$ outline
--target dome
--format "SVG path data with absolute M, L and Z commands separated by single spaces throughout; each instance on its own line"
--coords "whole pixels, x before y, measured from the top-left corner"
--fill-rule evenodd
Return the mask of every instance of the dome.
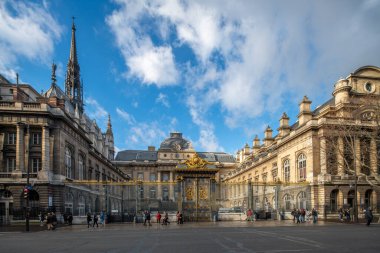
M 172 133 L 170 133 L 170 137 L 164 140 L 161 144 L 159 150 L 178 151 L 189 150 L 193 150 L 191 142 L 190 142 L 182 137 L 182 133 L 176 132 Z

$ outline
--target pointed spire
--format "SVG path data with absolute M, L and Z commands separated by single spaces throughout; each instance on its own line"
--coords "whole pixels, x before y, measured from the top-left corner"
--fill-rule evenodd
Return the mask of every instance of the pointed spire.
M 111 118 L 110 114 L 108 114 L 108 118 L 107 129 L 106 134 L 114 135 L 113 134 L 112 129 Z
M 66 76 L 65 83 L 65 91 L 66 95 L 70 98 L 70 100 L 74 107 L 78 105 L 80 113 L 83 113 L 83 88 L 81 83 L 80 72 L 80 68 L 78 63 L 76 45 L 76 40 L 75 35 L 76 29 L 74 21 L 74 17 L 73 16 L 72 30 L 72 34 L 70 52 L 69 60 L 67 66 Z
M 76 44 L 76 39 L 75 35 L 76 29 L 74 21 L 75 17 L 72 17 L 72 36 L 71 41 L 70 56 L 69 60 L 70 60 L 75 63 L 78 63 L 77 57 Z
M 52 86 L 55 86 L 56 84 L 56 72 L 57 66 L 53 61 L 52 66 L 52 74 L 51 78 L 52 82 Z

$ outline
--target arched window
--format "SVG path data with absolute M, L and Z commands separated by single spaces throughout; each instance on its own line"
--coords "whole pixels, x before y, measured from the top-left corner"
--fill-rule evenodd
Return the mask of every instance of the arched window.
M 65 161 L 66 173 L 66 177 L 71 179 L 72 177 L 72 153 L 70 149 L 71 148 L 66 147 L 65 154 Z
M 85 216 L 85 199 L 83 195 L 80 195 L 79 198 L 78 204 L 78 208 L 79 216 Z
M 79 155 L 78 162 L 78 178 L 79 180 L 83 180 L 84 178 L 84 169 L 85 169 L 83 156 L 81 155 Z
M 297 161 L 299 177 L 299 180 L 305 180 L 306 178 L 306 157 L 302 152 L 298 157 Z
M 287 160 L 285 160 L 283 164 L 284 174 L 284 180 L 285 182 L 289 182 L 290 180 L 290 162 L 288 158 Z

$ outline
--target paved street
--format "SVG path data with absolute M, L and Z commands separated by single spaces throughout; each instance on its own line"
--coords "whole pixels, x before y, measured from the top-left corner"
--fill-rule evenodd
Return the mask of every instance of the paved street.
M 0 252 L 7 252 L 107 252 L 198 252 L 322 252 L 380 252 L 380 224 L 375 224 L 370 227 L 360 224 L 343 224 L 318 222 L 318 225 L 308 224 L 294 224 L 289 221 L 282 222 L 272 221 L 260 221 L 255 223 L 239 222 L 197 223 L 189 223 L 181 225 L 173 224 L 165 226 L 155 224 L 151 227 L 145 227 L 141 224 L 111 224 L 104 228 L 95 229 L 80 225 L 59 228 L 55 231 L 46 231 L 25 233 L 21 232 L 0 232 Z

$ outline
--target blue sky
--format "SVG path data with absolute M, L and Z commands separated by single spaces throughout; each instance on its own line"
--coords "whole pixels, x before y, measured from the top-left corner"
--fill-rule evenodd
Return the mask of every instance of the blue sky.
M 350 1 L 226 1 L 219 0 L 207 1 L 146 1 L 142 0 L 88 1 L 61 0 L 47 1 L 13 1 L 1 0 L 0 5 L 0 73 L 13 81 L 17 71 L 22 82 L 32 84 L 38 91 L 49 89 L 52 61 L 58 65 L 58 83 L 63 88 L 65 70 L 68 59 L 71 35 L 71 17 L 75 16 L 78 57 L 84 84 L 85 110 L 105 131 L 107 115 L 111 115 L 117 149 L 146 149 L 149 144 L 156 146 L 173 131 L 180 131 L 190 140 L 197 151 L 222 151 L 234 153 L 246 143 L 252 144 L 252 140 L 256 134 L 261 138 L 267 125 L 276 131 L 282 112 L 286 112 L 293 124 L 297 119 L 299 102 L 305 94 L 313 101 L 312 109 L 331 97 L 334 82 L 364 65 L 380 65 L 380 0 Z

